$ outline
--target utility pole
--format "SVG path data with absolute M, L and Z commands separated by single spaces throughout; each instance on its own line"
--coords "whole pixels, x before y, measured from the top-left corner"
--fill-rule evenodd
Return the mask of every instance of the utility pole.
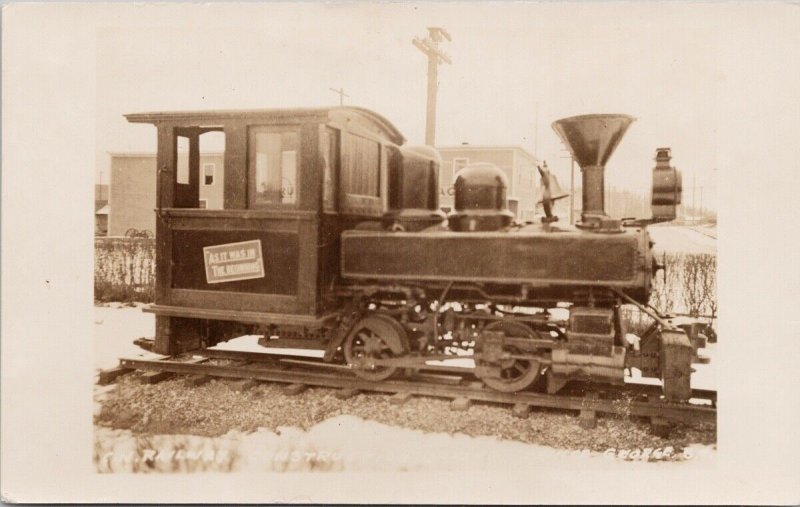
M 538 130 L 539 108 L 539 103 L 540 102 L 536 101 L 535 106 L 535 114 L 534 137 L 534 155 L 538 157 Z
M 696 217 L 697 212 L 696 209 L 696 202 L 695 198 L 696 194 L 696 174 L 697 173 L 693 172 L 692 195 L 692 222 L 694 222 Z
M 343 99 L 344 97 L 348 97 L 349 99 L 349 95 L 345 93 L 343 88 L 338 89 L 338 90 L 334 88 L 330 88 L 328 89 L 339 95 L 339 105 L 342 106 L 343 104 Z
M 433 147 L 435 143 L 436 109 L 436 97 L 438 86 L 438 66 L 442 63 L 452 64 L 451 58 L 439 48 L 439 43 L 446 39 L 451 42 L 451 37 L 445 29 L 440 27 L 428 27 L 428 36 L 423 39 L 416 37 L 412 40 L 413 45 L 422 51 L 428 57 L 427 88 L 427 102 L 426 123 L 425 144 Z
M 700 194 L 700 201 L 699 205 L 700 209 L 700 218 L 701 222 L 704 218 L 703 199 L 703 186 L 699 186 Z

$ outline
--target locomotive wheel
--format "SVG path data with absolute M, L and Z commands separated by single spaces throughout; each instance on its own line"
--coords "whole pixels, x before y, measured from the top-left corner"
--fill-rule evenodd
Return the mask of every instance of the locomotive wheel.
M 406 334 L 402 326 L 396 321 L 388 316 L 375 314 L 365 317 L 359 321 L 345 340 L 343 351 L 347 363 L 352 365 L 359 360 L 368 358 L 385 359 L 404 355 L 407 350 L 407 343 Z M 366 367 L 357 366 L 352 369 L 354 373 L 365 380 L 378 381 L 386 380 L 396 374 L 401 369 L 397 367 L 378 366 Z
M 503 392 L 515 392 L 523 390 L 531 386 L 539 378 L 541 367 L 540 362 L 536 360 L 510 359 L 502 363 L 499 377 L 486 376 L 481 378 L 484 383 L 493 389 Z M 517 322 L 507 321 L 496 321 L 485 326 L 484 331 L 501 331 L 507 336 L 517 338 L 534 338 L 535 334 L 530 328 Z M 504 349 L 510 353 L 520 353 L 514 347 Z

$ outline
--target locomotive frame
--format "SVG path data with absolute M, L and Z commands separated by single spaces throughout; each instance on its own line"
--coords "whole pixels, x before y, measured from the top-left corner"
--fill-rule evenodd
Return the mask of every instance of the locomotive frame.
M 474 374 L 493 389 L 509 393 L 537 387 L 553 394 L 573 380 L 622 384 L 626 368 L 638 367 L 644 376 L 661 378 L 668 402 L 687 402 L 691 394 L 691 363 L 702 360 L 696 353 L 705 340 L 690 322 L 677 325 L 646 306 L 656 265 L 646 224 L 670 219 L 680 198 L 680 174 L 669 165 L 669 149 L 658 149 L 654 172 L 653 219 L 620 221 L 605 216 L 602 199 L 604 166 L 633 118 L 623 115 L 591 115 L 561 120 L 553 124 L 581 166 L 584 179 L 584 212 L 577 227 L 559 227 L 551 215 L 554 179 L 542 167 L 542 202 L 547 216 L 538 223 L 515 223 L 507 209 L 505 176 L 494 167 L 463 168 L 456 182 L 456 210 L 447 219 L 438 206 L 439 155 L 429 147 L 409 148 L 398 130 L 381 115 L 355 106 L 311 109 L 145 113 L 126 115 L 130 122 L 155 124 L 158 131 L 158 174 L 156 244 L 156 302 L 145 310 L 156 314 L 155 352 L 174 356 L 246 334 L 260 334 L 262 346 L 325 350 L 325 362 L 343 361 L 358 377 L 375 382 L 429 367 L 428 362 L 471 354 L 475 362 Z M 199 209 L 199 138 L 208 131 L 225 134 L 223 210 Z M 218 283 L 207 278 L 207 249 L 257 241 L 264 274 Z M 656 319 L 638 349 L 627 343 L 618 308 L 633 303 Z M 177 138 L 188 140 L 188 181 L 179 181 Z M 553 320 L 551 311 L 566 304 L 569 320 Z M 250 263 L 256 254 L 241 253 Z

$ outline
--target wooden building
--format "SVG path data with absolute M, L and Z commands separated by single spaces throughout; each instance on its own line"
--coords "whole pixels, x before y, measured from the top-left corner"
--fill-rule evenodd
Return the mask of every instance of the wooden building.
M 155 214 L 156 202 L 156 178 L 157 158 L 155 153 L 110 153 L 111 174 L 107 213 L 108 219 L 107 228 L 109 236 L 122 236 L 130 230 L 155 232 L 156 220 Z M 211 209 L 221 209 L 223 205 L 224 171 L 224 157 L 222 152 L 200 153 L 199 164 L 197 168 L 199 185 L 199 206 Z M 181 179 L 188 179 L 189 161 L 188 144 L 184 140 L 178 148 L 178 171 Z

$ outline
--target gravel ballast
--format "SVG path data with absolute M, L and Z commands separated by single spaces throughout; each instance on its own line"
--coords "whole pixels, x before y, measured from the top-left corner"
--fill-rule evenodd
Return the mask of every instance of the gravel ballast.
M 333 388 L 310 388 L 300 394 L 291 396 L 283 393 L 280 384 L 262 383 L 243 391 L 236 391 L 233 381 L 214 379 L 201 386 L 187 387 L 183 376 L 151 385 L 141 383 L 139 372 L 120 377 L 115 387 L 96 389 L 95 423 L 98 431 L 127 430 L 136 435 L 155 435 L 176 434 L 217 437 L 233 432 L 250 433 L 260 429 L 274 431 L 282 427 L 296 427 L 307 431 L 323 421 L 345 415 L 424 432 L 493 437 L 502 440 L 542 445 L 557 449 L 608 453 L 610 449 L 674 448 L 677 453 L 669 459 L 679 459 L 680 451 L 693 444 L 716 444 L 716 429 L 714 424 L 701 423 L 676 425 L 667 440 L 652 434 L 646 421 L 610 416 L 598 416 L 596 429 L 581 428 L 575 413 L 534 408 L 527 419 L 513 417 L 510 407 L 476 403 L 466 411 L 453 411 L 448 400 L 414 396 L 403 405 L 391 405 L 389 395 L 364 393 L 345 400 L 337 399 Z

